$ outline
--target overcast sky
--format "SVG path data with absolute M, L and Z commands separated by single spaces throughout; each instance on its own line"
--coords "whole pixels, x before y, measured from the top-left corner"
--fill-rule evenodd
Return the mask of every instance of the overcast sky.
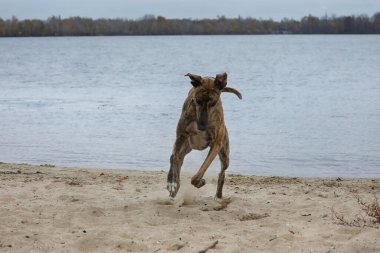
M 228 17 L 236 17 L 239 15 L 243 17 L 249 17 L 280 20 L 285 17 L 298 19 L 304 16 L 311 14 L 320 17 L 326 13 L 330 15 L 334 14 L 338 15 L 353 15 L 366 14 L 371 16 L 376 12 L 380 12 L 380 0 L 0 0 L 0 18 L 9 18 L 14 15 L 20 19 L 31 18 L 45 19 L 50 16 L 54 15 L 64 17 L 79 16 L 83 17 L 100 18 L 139 18 L 146 14 L 160 15 L 169 18 L 214 18 L 219 15 L 224 15 Z

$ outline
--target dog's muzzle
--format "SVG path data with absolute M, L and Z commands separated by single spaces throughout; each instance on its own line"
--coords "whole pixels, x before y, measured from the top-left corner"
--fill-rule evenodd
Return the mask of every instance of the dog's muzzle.
M 207 124 L 199 123 L 197 124 L 198 130 L 202 131 L 206 131 L 207 129 Z

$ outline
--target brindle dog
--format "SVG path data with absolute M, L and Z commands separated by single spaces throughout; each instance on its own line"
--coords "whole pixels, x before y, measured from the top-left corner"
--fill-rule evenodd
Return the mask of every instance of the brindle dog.
M 227 73 L 218 74 L 215 78 L 211 77 L 203 77 L 188 73 L 187 75 L 191 80 L 193 87 L 189 92 L 182 109 L 182 113 L 177 126 L 176 134 L 176 138 L 170 160 L 170 168 L 167 180 L 167 188 L 172 198 L 175 197 L 180 187 L 180 171 L 185 155 L 189 153 L 192 149 L 203 150 L 210 147 L 207 157 L 196 174 L 192 177 L 191 182 L 195 187 L 199 188 L 206 184 L 203 176 L 213 160 L 218 154 L 221 162 L 221 172 L 219 173 L 217 190 L 215 198 L 222 199 L 222 191 L 225 175 L 225 171 L 229 165 L 229 140 L 227 130 L 224 121 L 224 117 L 222 103 L 220 98 L 221 92 L 229 92 L 233 93 L 242 99 L 240 92 L 227 86 Z

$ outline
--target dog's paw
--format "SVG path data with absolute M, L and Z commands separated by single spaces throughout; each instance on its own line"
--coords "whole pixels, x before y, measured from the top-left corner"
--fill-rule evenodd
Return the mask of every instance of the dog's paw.
M 177 182 L 172 181 L 170 182 L 168 182 L 167 185 L 167 189 L 169 192 L 169 196 L 172 198 L 174 198 L 176 195 L 179 189 L 179 184 L 175 183 Z
M 206 183 L 205 179 L 198 179 L 200 180 L 196 179 L 192 179 L 191 184 L 196 187 L 199 188 L 200 188 L 206 184 Z
M 216 194 L 214 197 L 214 201 L 219 202 L 217 203 L 222 203 L 223 199 L 221 197 L 219 198 Z

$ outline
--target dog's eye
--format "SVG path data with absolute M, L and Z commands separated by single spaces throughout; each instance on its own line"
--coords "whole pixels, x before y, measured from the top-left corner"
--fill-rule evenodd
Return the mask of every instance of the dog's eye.
M 211 101 L 208 103 L 209 107 L 211 107 L 215 106 L 217 102 L 215 101 Z

